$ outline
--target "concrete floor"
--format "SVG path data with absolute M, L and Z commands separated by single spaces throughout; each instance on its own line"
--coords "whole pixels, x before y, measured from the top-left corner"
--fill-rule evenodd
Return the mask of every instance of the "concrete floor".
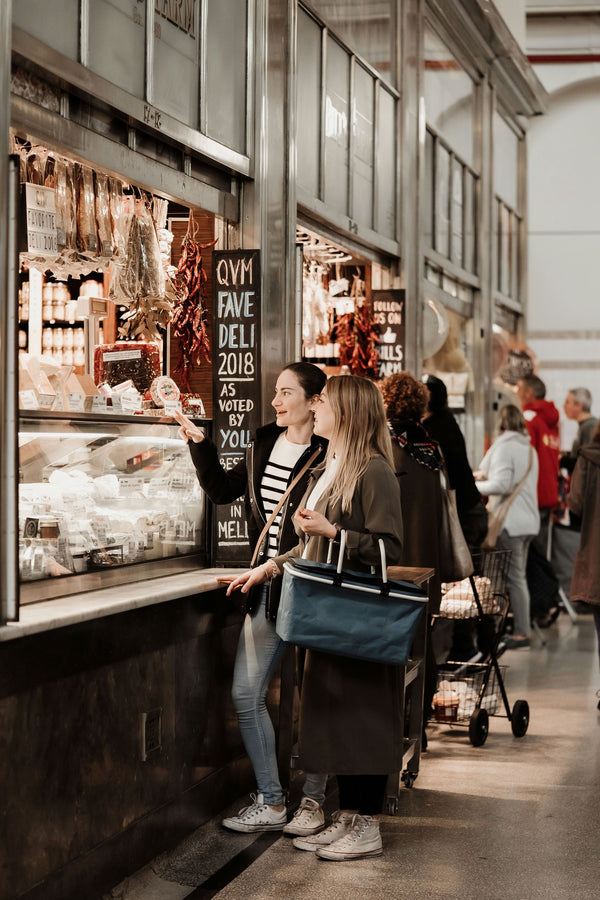
M 532 649 L 506 652 L 501 662 L 509 667 L 504 680 L 511 705 L 520 697 L 530 702 L 531 722 L 525 738 L 514 739 L 507 718 L 491 717 L 489 738 L 482 748 L 472 747 L 465 729 L 431 726 L 429 748 L 422 760 L 420 774 L 413 789 L 401 791 L 399 815 L 382 819 L 384 855 L 378 859 L 339 863 L 320 861 L 312 854 L 294 850 L 289 839 L 276 835 L 237 835 L 224 832 L 216 820 L 194 833 L 172 853 L 161 857 L 113 889 L 103 900 L 173 900 L 216 897 L 220 900 L 308 900 L 340 900 L 348 898 L 410 898 L 414 900 L 591 900 L 600 897 L 600 859 L 596 847 L 600 823 L 600 715 L 595 691 L 600 685 L 594 626 L 590 616 L 580 616 L 576 626 L 563 613 L 557 624 L 543 633 L 548 643 L 543 648 L 537 639 Z

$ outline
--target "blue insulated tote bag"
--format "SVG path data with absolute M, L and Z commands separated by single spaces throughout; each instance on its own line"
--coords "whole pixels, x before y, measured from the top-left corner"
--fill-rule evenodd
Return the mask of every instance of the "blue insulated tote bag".
M 387 579 L 384 544 L 379 540 L 382 571 L 381 576 L 341 569 L 345 545 L 345 534 L 342 530 L 338 566 L 298 558 L 289 560 L 284 565 L 282 589 L 275 630 L 284 641 L 308 648 L 338 655 L 397 665 L 407 664 L 415 631 L 427 605 L 427 592 L 422 588 L 410 583 Z

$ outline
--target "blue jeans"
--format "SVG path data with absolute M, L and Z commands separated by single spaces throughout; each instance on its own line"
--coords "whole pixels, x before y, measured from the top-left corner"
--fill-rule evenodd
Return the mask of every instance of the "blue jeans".
M 507 585 L 514 622 L 514 631 L 515 635 L 529 636 L 531 627 L 530 616 L 530 596 L 526 578 L 526 568 L 529 546 L 533 537 L 532 535 L 522 536 L 511 536 L 503 529 L 497 540 L 497 549 L 512 550 L 507 577 Z
M 274 624 L 265 616 L 265 595 L 254 616 L 246 615 L 239 640 L 234 670 L 232 695 L 245 748 L 252 763 L 257 782 L 258 793 L 263 795 L 265 804 L 278 805 L 284 803 L 284 794 L 279 780 L 274 729 L 266 706 L 266 695 L 271 678 L 284 653 L 286 645 L 276 633 Z M 306 776 L 303 791 L 304 795 L 322 804 L 324 799 L 327 775 L 314 774 Z

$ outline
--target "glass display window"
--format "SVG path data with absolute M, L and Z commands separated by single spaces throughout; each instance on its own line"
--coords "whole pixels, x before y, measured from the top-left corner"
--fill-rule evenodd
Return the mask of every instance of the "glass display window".
M 205 496 L 199 486 L 187 446 L 178 436 L 178 425 L 168 421 L 145 422 L 133 416 L 89 416 L 74 413 L 69 416 L 37 411 L 21 416 L 19 435 L 19 570 L 23 588 L 21 603 L 41 598 L 39 590 L 27 589 L 31 582 L 53 581 L 41 596 L 69 593 L 68 576 L 96 573 L 94 586 L 102 586 L 102 574 L 127 566 L 191 555 L 206 560 Z

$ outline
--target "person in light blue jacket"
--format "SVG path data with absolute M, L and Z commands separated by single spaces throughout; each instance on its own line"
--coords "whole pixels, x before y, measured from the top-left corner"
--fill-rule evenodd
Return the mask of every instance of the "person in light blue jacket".
M 506 549 L 512 552 L 507 579 L 507 584 L 514 621 L 514 634 L 504 639 L 505 649 L 514 649 L 530 647 L 530 598 L 526 577 L 526 567 L 529 545 L 533 537 L 538 533 L 540 524 L 537 495 L 538 463 L 537 453 L 530 443 L 526 424 L 522 412 L 515 405 L 507 405 L 500 410 L 497 424 L 498 436 L 484 457 L 475 476 L 478 489 L 483 496 L 489 498 L 488 509 L 490 513 L 517 488 L 523 479 L 523 483 L 511 501 L 496 545 L 498 549 Z

